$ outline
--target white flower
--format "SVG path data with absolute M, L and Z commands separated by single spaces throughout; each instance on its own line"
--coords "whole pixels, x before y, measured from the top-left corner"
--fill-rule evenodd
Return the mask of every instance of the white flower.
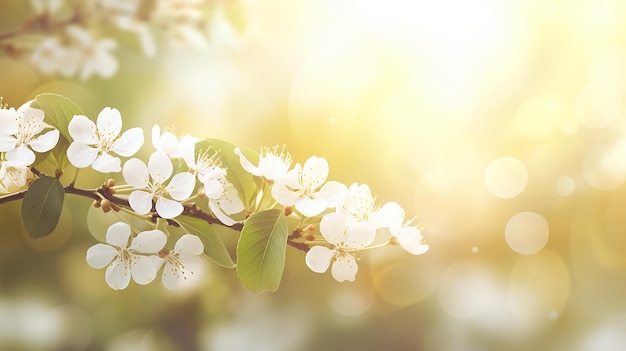
M 203 184 L 203 194 L 207 197 L 210 210 L 224 225 L 232 226 L 235 222 L 229 215 L 241 212 L 244 208 L 243 203 L 239 197 L 237 191 L 231 183 L 226 178 L 227 173 L 225 169 L 215 165 L 211 167 L 207 166 L 208 161 L 206 161 L 202 172 L 198 172 L 198 178 Z
M 31 58 L 31 62 L 44 74 L 53 74 L 58 72 L 65 77 L 70 77 L 74 75 L 78 69 L 80 63 L 79 60 L 78 51 L 74 48 L 69 48 L 62 45 L 56 37 L 50 37 L 41 41 L 33 51 Z
M 45 129 L 53 127 L 44 122 L 44 111 L 30 107 L 31 100 L 19 107 L 16 112 L 14 108 L 6 109 L 0 109 L 0 152 L 7 152 L 7 156 L 13 160 L 20 160 L 27 165 L 31 165 L 35 160 L 36 156 L 32 150 L 41 153 L 49 151 L 57 144 L 59 137 L 59 131 L 55 129 L 42 133 Z
M 108 38 L 96 41 L 93 37 L 90 32 L 76 25 L 68 26 L 67 31 L 77 44 L 78 54 L 81 68 L 80 77 L 83 81 L 89 78 L 94 74 L 97 74 L 104 78 L 109 78 L 113 76 L 117 70 L 118 64 L 115 58 L 110 52 L 117 46 L 116 41 Z
M 33 8 L 34 12 L 38 15 L 46 14 L 51 15 L 58 11 L 63 4 L 64 0 L 31 0 L 30 3 Z
M 99 113 L 96 124 L 84 115 L 75 115 L 69 123 L 68 128 L 70 134 L 74 140 L 70 145 L 67 151 L 68 160 L 76 167 L 81 168 L 91 166 L 96 170 L 103 173 L 112 172 L 119 172 L 121 168 L 121 161 L 116 155 L 127 157 L 134 154 L 140 149 L 144 142 L 143 131 L 138 127 L 127 130 L 120 136 L 122 125 L 122 119 L 118 109 L 106 107 Z
M 175 290 L 181 282 L 188 279 L 193 272 L 192 267 L 200 262 L 199 255 L 203 253 L 204 249 L 203 243 L 197 236 L 189 234 L 185 234 L 175 244 L 174 250 L 170 252 L 166 249 L 162 250 L 159 254 L 157 266 L 165 265 L 162 277 L 162 282 L 165 287 L 170 290 Z
M 305 216 L 310 217 L 318 215 L 327 209 L 336 207 L 343 198 L 347 190 L 345 185 L 338 182 L 332 181 L 325 183 L 328 173 L 328 164 L 325 158 L 311 156 L 305 163 L 303 168 L 299 163 L 290 171 L 278 180 L 272 188 L 272 195 L 277 202 L 285 206 L 290 206 L 294 205 L 299 212 Z
M 182 156 L 190 170 L 190 172 L 197 176 L 198 180 L 203 184 L 202 193 L 207 197 L 209 206 L 214 215 L 224 224 L 230 226 L 236 222 L 228 216 L 240 212 L 244 209 L 243 203 L 239 197 L 237 191 L 231 183 L 226 178 L 227 173 L 226 169 L 222 168 L 219 162 L 219 157 L 217 153 L 211 153 L 210 150 L 199 150 L 199 156 L 195 157 L 195 144 L 185 143 L 182 149 Z
M 286 174 L 292 162 L 291 154 L 284 152 L 284 147 L 280 149 L 276 145 L 273 149 L 266 148 L 262 149 L 259 158 L 258 166 L 253 165 L 245 156 L 238 147 L 235 150 L 235 154 L 239 156 L 241 165 L 246 171 L 256 176 L 262 177 L 272 182 L 275 182 Z
M 375 213 L 375 200 L 371 193 L 370 188 L 365 184 L 358 185 L 357 183 L 353 183 L 349 188 L 343 202 L 340 206 L 337 206 L 337 212 L 347 216 L 349 223 L 354 223 L 368 220 L 373 213 Z
M 180 138 L 168 131 L 160 132 L 160 128 L 158 125 L 154 125 L 152 129 L 152 144 L 157 151 L 161 151 L 167 154 L 171 159 L 184 157 L 183 152 L 189 150 L 193 153 L 195 144 L 199 139 L 188 134 L 181 137 Z
M 195 186 L 195 178 L 190 172 L 184 172 L 174 175 L 169 183 L 165 184 L 172 174 L 173 170 L 172 162 L 166 154 L 160 151 L 156 151 L 150 156 L 147 167 L 143 161 L 135 158 L 131 159 L 125 163 L 122 171 L 125 181 L 130 185 L 141 190 L 136 190 L 131 193 L 128 200 L 133 210 L 140 214 L 146 214 L 152 210 L 152 200 L 156 197 L 156 212 L 163 218 L 171 219 L 177 216 L 183 212 L 183 206 L 178 202 L 186 199 L 190 196 Z
M 187 48 L 202 49 L 207 46 L 206 38 L 201 31 L 202 21 L 204 16 L 200 9 L 196 8 L 202 1 L 190 0 L 158 0 L 155 8 L 152 14 L 152 19 L 156 25 L 164 29 L 171 45 L 177 49 Z
M 404 224 L 405 211 L 401 206 L 394 202 L 387 202 L 375 215 L 377 222 L 388 228 L 390 233 L 394 239 L 392 241 L 397 243 L 405 250 L 414 255 L 419 255 L 424 253 L 429 249 L 429 245 L 425 244 L 424 239 L 418 228 L 414 226 L 410 226 L 411 220 Z
M 110 287 L 116 290 L 127 288 L 132 275 L 133 280 L 139 284 L 149 284 L 156 276 L 158 268 L 150 258 L 137 253 L 156 253 L 163 248 L 167 240 L 166 235 L 158 230 L 145 231 L 140 233 L 129 242 L 131 234 L 131 229 L 129 225 L 123 222 L 119 222 L 110 226 L 106 234 L 106 244 L 99 243 L 89 248 L 86 257 L 87 262 L 92 268 L 100 269 L 108 265 L 105 275 L 105 280 Z
M 332 249 L 324 246 L 314 246 L 307 252 L 305 260 L 308 267 L 313 271 L 317 273 L 324 273 L 332 263 L 331 273 L 334 279 L 340 282 L 347 280 L 354 281 L 358 268 L 355 257 L 351 253 L 367 246 L 373 242 L 376 232 L 375 228 L 369 222 L 361 222 L 347 228 L 346 217 L 337 213 L 332 213 L 324 216 L 320 223 L 320 231 L 322 235 L 328 242 L 334 246 Z
M 20 190 L 27 184 L 28 180 L 34 178 L 32 171 L 29 168 L 27 163 L 20 159 L 14 160 L 7 154 L 7 159 L 1 162 L 0 171 L 0 192 L 5 193 L 11 193 Z
M 216 197 L 209 197 L 207 194 L 209 207 L 215 216 L 225 225 L 230 226 L 234 224 L 235 222 L 229 215 L 235 214 L 243 211 L 244 207 L 243 203 L 240 198 L 237 191 L 231 183 L 224 178 L 220 178 L 219 180 L 224 190 L 220 196 Z
M 190 172 L 197 176 L 205 185 L 205 193 L 210 197 L 218 197 L 223 193 L 224 188 L 221 184 L 220 179 L 225 178 L 227 171 L 221 167 L 218 153 L 211 153 L 210 150 L 200 150 L 199 154 L 196 158 L 195 142 L 195 138 L 191 137 L 183 141 L 182 137 L 179 144 L 182 156 Z

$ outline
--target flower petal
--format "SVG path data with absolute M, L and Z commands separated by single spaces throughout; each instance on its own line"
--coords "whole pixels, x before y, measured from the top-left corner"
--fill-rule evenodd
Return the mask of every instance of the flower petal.
M 322 199 L 314 199 L 307 197 L 305 197 L 295 202 L 295 207 L 300 213 L 306 217 L 313 217 L 323 212 L 328 208 L 328 204 L 326 200 Z
M 305 189 L 314 190 L 321 186 L 325 182 L 328 175 L 329 171 L 328 163 L 326 159 L 322 157 L 310 156 L 306 161 L 302 169 L 302 184 Z
M 20 160 L 20 162 L 24 164 L 31 165 L 35 161 L 36 157 L 32 150 L 25 146 L 27 145 L 22 144 L 16 148 L 7 152 L 6 154 L 7 158 L 10 158 L 16 160 Z
M 174 218 L 182 213 L 184 209 L 182 204 L 176 201 L 175 201 L 161 196 L 157 198 L 156 205 L 156 210 L 160 217 L 167 219 L 171 219 Z
M 15 137 L 12 132 L 8 132 L 5 130 L 1 130 L 0 133 L 0 152 L 6 152 L 12 150 L 16 147 L 17 141 Z M 15 122 L 10 122 L 13 123 Z
M 128 264 L 125 264 L 118 256 L 118 259 L 114 260 L 112 264 L 108 266 L 105 275 L 105 280 L 112 289 L 117 290 L 125 289 L 128 285 L 130 281 L 131 277 L 131 270 Z
M 217 199 L 221 197 L 224 192 L 224 187 L 220 181 L 216 179 L 210 179 L 210 180 L 203 182 L 204 188 L 204 193 L 208 198 L 213 199 Z
M 120 112 L 115 108 L 106 107 L 98 114 L 97 121 L 97 130 L 100 136 L 104 139 L 108 141 L 112 141 L 120 134 L 122 126 L 122 120 Z
M 341 204 L 345 199 L 348 190 L 347 186 L 339 182 L 333 181 L 329 181 L 323 185 L 318 194 L 318 198 L 326 200 L 328 208 L 335 208 Z
M 91 247 L 87 250 L 86 259 L 87 263 L 93 268 L 100 269 L 104 267 L 110 263 L 115 257 L 118 253 L 117 249 L 110 245 L 100 243 Z
M 314 272 L 319 273 L 324 273 L 328 268 L 330 264 L 332 258 L 335 254 L 335 251 L 323 246 L 313 246 L 307 253 L 305 257 L 305 261 L 307 266 Z
M 156 253 L 164 247 L 166 243 L 167 239 L 166 235 L 162 231 L 158 230 L 150 230 L 148 231 L 144 231 L 140 233 L 133 239 L 129 249 L 142 253 Z
M 33 140 L 29 144 L 32 149 L 40 153 L 46 152 L 52 149 L 57 144 L 60 134 L 58 130 L 54 129 L 39 136 Z
M 367 221 L 361 221 L 349 226 L 344 237 L 343 242 L 344 247 L 356 249 L 361 249 L 367 246 L 373 242 L 375 238 L 376 234 L 376 230 L 375 225 Z
M 165 287 L 169 290 L 176 290 L 182 277 L 181 275 L 180 268 L 166 262 L 163 272 L 162 277 L 162 282 Z
M 146 214 L 151 211 L 152 207 L 152 203 L 153 195 L 145 191 L 137 190 L 132 192 L 129 196 L 128 200 L 131 207 L 136 213 L 141 214 Z
M 17 111 L 18 116 L 24 121 L 30 122 L 34 124 L 32 125 L 37 125 L 36 130 L 41 131 L 47 124 L 43 123 L 44 117 L 45 115 L 43 111 L 44 110 L 33 108 L 30 106 L 33 100 L 31 100 L 26 102 L 19 107 Z
M 126 247 L 131 234 L 131 227 L 127 224 L 123 222 L 116 222 L 107 229 L 106 236 L 106 242 L 112 245 L 119 247 Z
M 134 155 L 143 145 L 144 141 L 143 130 L 138 127 L 137 128 L 133 128 L 126 131 L 113 143 L 110 150 L 122 156 L 127 157 Z
M 351 254 L 345 253 L 343 255 L 339 256 L 332 266 L 331 271 L 332 276 L 339 282 L 342 282 L 346 280 L 350 281 L 354 281 L 358 268 L 355 258 Z
M 248 172 L 256 176 L 260 176 L 261 174 L 259 168 L 253 165 L 240 150 L 237 146 L 234 151 L 237 156 L 238 154 L 242 168 Z
M 226 188 L 224 193 L 217 201 L 220 207 L 225 213 L 229 214 L 233 214 L 238 213 L 244 210 L 244 206 L 242 201 L 239 196 L 237 190 L 231 186 Z
M 167 180 L 171 175 L 173 170 L 173 166 L 171 161 L 169 157 L 163 152 L 159 151 L 154 151 L 151 155 L 149 159 L 148 166 L 148 172 L 154 181 L 160 184 Z
M 98 143 L 96 136 L 96 124 L 84 115 L 74 115 L 72 119 L 69 123 L 68 128 L 69 133 L 74 140 L 84 144 L 88 144 L 93 145 Z
M 377 211 L 371 215 L 369 219 L 377 228 L 388 227 L 390 232 L 393 236 L 397 236 L 402 226 L 404 220 L 405 212 L 401 206 L 395 202 L 387 202 Z
M 20 118 L 14 108 L 4 109 L 0 108 L 0 129 L 4 134 L 13 135 L 17 134 L 18 130 L 18 123 L 16 123 Z M 5 151 L 4 149 L 0 151 Z
M 195 176 L 188 172 L 183 172 L 175 175 L 174 176 L 166 188 L 166 190 L 171 197 L 176 200 L 181 201 L 189 198 L 195 187 Z
M 397 237 L 399 243 L 403 249 L 414 255 L 419 255 L 424 253 L 429 250 L 429 246 L 423 242 L 423 237 L 419 230 L 415 227 L 404 227 L 400 232 Z
M 75 141 L 70 144 L 67 151 L 67 155 L 68 159 L 73 166 L 77 168 L 83 168 L 87 167 L 93 163 L 96 158 L 98 154 L 98 149 L 79 141 Z
M 209 207 L 211 211 L 220 222 L 227 226 L 232 226 L 232 225 L 237 222 L 231 218 L 227 215 L 224 212 L 220 207 L 217 201 L 212 199 L 209 199 Z
M 131 267 L 131 274 L 134 281 L 139 284 L 143 285 L 147 284 L 151 282 L 155 279 L 158 269 L 154 262 L 150 257 L 137 255 L 134 258 L 134 263 Z
M 283 159 L 273 154 L 267 154 L 266 156 L 259 160 L 259 164 L 258 168 L 261 175 L 270 180 L 276 181 L 286 174 L 288 170 L 290 163 L 286 163 Z
M 320 231 L 322 235 L 328 242 L 332 244 L 337 245 L 343 242 L 345 236 L 346 224 L 346 218 L 342 215 L 338 213 L 331 213 L 326 215 L 321 219 L 320 224 Z
M 147 188 L 149 183 L 149 177 L 148 170 L 144 162 L 136 158 L 134 158 L 127 161 L 124 165 L 122 171 L 123 176 L 126 183 L 136 188 Z
M 93 169 L 102 173 L 106 173 L 113 172 L 118 173 L 121 169 L 121 161 L 119 158 L 111 156 L 109 153 L 104 152 L 100 156 L 96 158 L 92 165 Z
M 272 187 L 271 192 L 273 198 L 279 203 L 284 206 L 292 206 L 300 198 L 299 189 L 299 184 L 297 188 L 295 188 L 291 185 L 294 183 L 298 184 L 299 173 L 297 169 L 293 169 L 287 173 L 284 177 L 280 178 Z M 296 165 L 297 168 L 300 165 Z
M 177 252 L 181 254 L 192 255 L 198 255 L 202 254 L 204 250 L 204 246 L 200 238 L 194 235 L 190 234 L 186 234 L 181 236 L 176 243 L 174 248 L 174 252 Z

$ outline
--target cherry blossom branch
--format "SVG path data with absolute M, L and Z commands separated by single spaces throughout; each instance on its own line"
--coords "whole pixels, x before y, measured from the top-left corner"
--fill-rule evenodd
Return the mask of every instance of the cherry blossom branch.
M 40 32 L 46 32 L 52 30 L 56 30 L 64 28 L 72 24 L 80 23 L 83 17 L 76 11 L 72 16 L 64 20 L 56 22 L 51 22 L 47 12 L 27 20 L 21 27 L 10 29 L 4 32 L 0 33 L 0 41 L 14 37 L 31 33 Z

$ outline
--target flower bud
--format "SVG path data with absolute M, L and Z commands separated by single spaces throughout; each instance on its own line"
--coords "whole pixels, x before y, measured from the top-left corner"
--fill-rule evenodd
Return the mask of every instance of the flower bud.
M 292 214 L 293 212 L 293 211 L 292 207 L 288 206 L 287 205 L 284 209 L 284 212 L 285 216 L 288 216 Z
M 104 213 L 106 213 L 110 212 L 111 208 L 111 202 L 107 199 L 103 199 L 101 202 L 101 206 Z

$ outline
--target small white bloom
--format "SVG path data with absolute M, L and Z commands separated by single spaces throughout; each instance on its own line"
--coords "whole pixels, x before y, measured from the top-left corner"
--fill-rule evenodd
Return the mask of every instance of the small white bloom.
M 61 44 L 57 38 L 53 37 L 49 37 L 41 41 L 33 51 L 31 58 L 31 62 L 44 74 L 50 75 L 58 72 L 65 77 L 71 77 L 76 73 L 80 65 L 78 51 L 74 48 L 69 48 Z
M 122 119 L 119 111 L 114 108 L 106 107 L 99 113 L 96 124 L 84 115 L 75 115 L 69 123 L 68 128 L 70 134 L 74 140 L 70 145 L 67 151 L 68 160 L 76 167 L 81 168 L 91 166 L 96 170 L 103 173 L 112 172 L 119 172 L 121 168 L 121 161 L 116 155 L 127 157 L 131 156 L 137 152 L 143 144 L 144 140 L 142 129 L 137 127 L 127 130 L 120 136 L 122 125 Z
M 100 269 L 108 265 L 105 275 L 106 282 L 112 289 L 119 290 L 127 287 L 132 277 L 135 282 L 142 285 L 150 283 L 156 276 L 158 268 L 150 258 L 139 253 L 147 254 L 148 253 L 155 254 L 163 248 L 167 240 L 166 235 L 158 230 L 145 231 L 140 233 L 129 242 L 131 234 L 131 229 L 129 225 L 123 222 L 119 222 L 110 226 L 106 234 L 106 244 L 99 243 L 89 248 L 86 257 L 87 262 L 92 268 Z
M 0 109 L 0 152 L 7 152 L 7 156 L 13 160 L 21 160 L 25 165 L 30 165 L 34 162 L 36 157 L 33 150 L 40 153 L 46 152 L 52 149 L 57 143 L 60 135 L 58 130 L 54 129 L 44 132 L 42 131 L 53 127 L 44 122 L 44 111 L 30 107 L 31 100 L 19 107 L 16 112 L 14 108 L 6 109 Z
M 410 226 L 411 220 L 406 223 L 404 221 L 405 211 L 401 206 L 394 202 L 388 202 L 375 213 L 375 220 L 383 226 L 388 228 L 390 233 L 397 243 L 405 250 L 414 255 L 419 255 L 424 253 L 429 249 L 429 245 L 425 244 L 424 239 L 418 228 L 414 226 Z
M 290 171 L 278 180 L 272 188 L 272 195 L 277 202 L 285 206 L 294 206 L 303 216 L 312 217 L 318 215 L 327 209 L 336 207 L 344 197 L 347 190 L 346 186 L 338 182 L 333 181 L 325 182 L 328 175 L 328 164 L 325 158 L 311 156 L 305 163 L 303 168 L 299 163 Z
M 340 206 L 337 206 L 337 212 L 342 214 L 348 217 L 349 223 L 354 223 L 368 220 L 373 213 L 375 213 L 375 199 L 372 195 L 369 186 L 365 184 L 360 184 L 354 183 L 349 187 L 343 202 Z
M 155 24 L 164 29 L 171 45 L 176 49 L 190 48 L 197 49 L 202 49 L 207 47 L 207 41 L 205 36 L 201 31 L 203 16 L 201 10 L 197 8 L 201 1 L 179 0 L 174 1 L 168 0 L 160 0 L 156 2 L 156 7 L 152 14 L 152 18 Z
M 245 156 L 238 147 L 235 150 L 235 154 L 239 156 L 242 167 L 248 172 L 256 176 L 262 177 L 272 182 L 275 182 L 286 174 L 292 162 L 291 154 L 284 152 L 284 147 L 280 148 L 276 146 L 270 149 L 266 148 L 262 149 L 259 158 L 258 166 L 253 165 Z
M 185 141 L 181 137 L 180 147 L 182 156 L 190 172 L 197 176 L 201 180 L 205 186 L 204 192 L 210 197 L 218 197 L 223 193 L 224 189 L 219 179 L 225 178 L 227 171 L 221 167 L 220 161 L 218 153 L 211 152 L 211 149 L 207 150 L 199 150 L 197 158 L 195 147 L 196 140 L 192 136 Z
M 35 14 L 39 15 L 46 14 L 51 15 L 58 11 L 63 4 L 64 0 L 31 0 L 30 2 Z
M 320 231 L 322 235 L 329 243 L 333 245 L 333 249 L 323 246 L 314 246 L 307 253 L 305 258 L 307 266 L 313 271 L 317 273 L 325 273 L 332 262 L 331 274 L 337 281 L 342 282 L 346 280 L 350 281 L 354 281 L 358 268 L 355 258 L 352 253 L 364 248 L 372 243 L 376 235 L 376 231 L 372 224 L 367 222 L 360 222 L 353 226 L 347 227 L 346 217 L 337 213 L 332 213 L 324 216 L 320 223 Z
M 224 178 L 220 178 L 219 180 L 224 190 L 220 196 L 216 197 L 211 197 L 207 196 L 208 198 L 209 207 L 215 216 L 225 225 L 230 226 L 234 224 L 235 222 L 229 215 L 235 214 L 243 211 L 244 207 L 243 203 L 233 185 Z
M 15 192 L 23 188 L 27 183 L 29 179 L 34 179 L 33 173 L 25 162 L 19 159 L 14 160 L 7 154 L 7 159 L 1 162 L 0 171 L 0 192 L 5 193 L 10 193 Z
M 152 144 L 156 150 L 166 153 L 172 159 L 184 157 L 183 152 L 189 150 L 193 153 L 195 144 L 199 139 L 188 134 L 181 137 L 179 137 L 168 131 L 161 133 L 159 125 L 154 125 L 152 129 Z
M 184 172 L 174 175 L 167 185 L 164 183 L 171 177 L 173 170 L 173 166 L 169 157 L 164 152 L 156 151 L 150 156 L 147 167 L 143 161 L 136 158 L 131 159 L 125 163 L 122 171 L 125 181 L 130 185 L 140 190 L 136 190 L 131 193 L 128 200 L 133 210 L 140 214 L 146 214 L 152 210 L 152 200 L 156 198 L 156 212 L 163 218 L 171 219 L 181 214 L 185 208 L 178 202 L 187 199 L 191 194 L 195 186 L 195 176 L 188 172 Z
M 174 290 L 178 287 L 180 283 L 189 278 L 193 274 L 192 267 L 200 262 L 199 255 L 203 253 L 204 249 L 203 243 L 197 236 L 189 234 L 185 234 L 177 241 L 173 251 L 163 250 L 159 253 L 159 261 L 158 266 L 165 265 L 162 277 L 162 282 L 165 287 L 170 290 Z
M 73 25 L 67 28 L 68 33 L 78 45 L 77 47 L 80 60 L 80 78 L 83 80 L 90 78 L 94 73 L 104 78 L 109 78 L 113 76 L 117 70 L 118 64 L 115 58 L 110 51 L 116 48 L 117 44 L 113 39 L 107 38 L 100 40 L 95 40 L 90 32 L 79 26 Z

